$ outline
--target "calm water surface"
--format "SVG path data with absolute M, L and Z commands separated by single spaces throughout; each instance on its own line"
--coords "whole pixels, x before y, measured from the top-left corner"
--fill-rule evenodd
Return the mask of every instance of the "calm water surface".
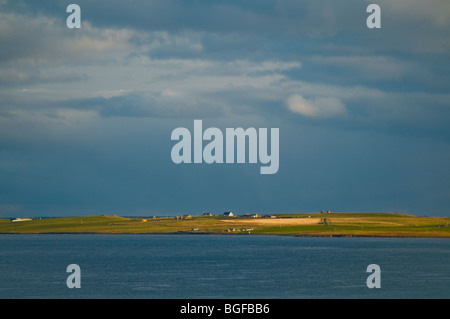
M 150 235 L 59 235 L 0 235 L 0 298 L 161 298 L 165 299 L 212 298 L 280 298 L 285 299 L 312 298 L 450 298 L 450 239 L 386 238 L 302 238 L 275 236 Z M 81 269 L 81 289 L 69 289 L 66 285 L 67 274 L 66 269 L 69 264 L 78 264 Z M 366 285 L 367 274 L 366 269 L 369 264 L 378 264 L 381 269 L 381 288 L 369 289 Z

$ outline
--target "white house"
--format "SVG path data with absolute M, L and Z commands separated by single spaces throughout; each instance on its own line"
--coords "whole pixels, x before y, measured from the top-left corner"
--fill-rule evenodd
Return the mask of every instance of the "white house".
M 234 216 L 232 212 L 225 212 L 223 215 L 223 216 L 228 217 L 233 217 Z
M 16 218 L 11 221 L 13 222 L 17 222 L 26 221 L 30 221 L 33 219 L 29 218 Z

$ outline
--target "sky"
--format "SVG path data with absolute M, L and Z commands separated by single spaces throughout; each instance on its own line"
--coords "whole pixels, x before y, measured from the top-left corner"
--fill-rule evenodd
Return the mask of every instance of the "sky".
M 392 212 L 428 216 L 450 216 L 450 2 L 446 0 L 341 0 L 219 0 L 51 1 L 0 0 L 0 217 L 69 216 L 108 214 L 124 216 L 168 216 L 230 211 L 237 213 L 303 213 L 330 210 L 334 212 Z M 173 129 L 183 126 L 192 132 L 195 119 L 202 120 L 203 128 L 279 128 L 279 169 L 276 174 L 260 175 L 260 164 L 174 164 L 170 152 L 177 141 L 170 140 Z M 381 28 L 368 29 L 366 8 L 373 2 L 381 7 Z M 81 28 L 68 28 L 66 8 L 72 2 L 81 7 Z

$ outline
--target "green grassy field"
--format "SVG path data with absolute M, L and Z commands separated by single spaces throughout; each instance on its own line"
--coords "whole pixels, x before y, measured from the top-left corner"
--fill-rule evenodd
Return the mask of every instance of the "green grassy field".
M 276 218 L 249 218 L 239 217 L 227 218 L 220 216 L 194 216 L 190 219 L 172 218 L 133 218 L 114 216 L 93 216 L 35 219 L 28 221 L 13 222 L 8 219 L 0 219 L 0 233 L 149 233 L 193 233 L 236 234 L 270 234 L 304 236 L 370 236 L 419 237 L 450 237 L 449 217 L 420 217 L 403 214 L 375 213 L 336 213 L 328 214 L 312 213 L 310 214 L 287 214 L 274 215 Z M 323 218 L 327 218 L 324 224 Z

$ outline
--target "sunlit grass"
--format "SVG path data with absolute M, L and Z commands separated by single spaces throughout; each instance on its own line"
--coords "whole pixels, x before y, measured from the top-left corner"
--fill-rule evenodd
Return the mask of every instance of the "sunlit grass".
M 304 214 L 276 215 L 276 219 L 252 218 L 224 218 L 220 216 L 206 217 L 201 216 L 185 219 L 171 217 L 161 218 L 133 218 L 103 215 L 99 216 L 68 217 L 60 218 L 36 219 L 29 221 L 12 222 L 6 219 L 0 219 L 0 233 L 181 233 L 248 234 L 269 234 L 311 236 L 393 236 L 416 237 L 450 237 L 449 217 L 420 217 L 403 214 L 371 213 L 334 213 L 330 214 L 312 213 Z

